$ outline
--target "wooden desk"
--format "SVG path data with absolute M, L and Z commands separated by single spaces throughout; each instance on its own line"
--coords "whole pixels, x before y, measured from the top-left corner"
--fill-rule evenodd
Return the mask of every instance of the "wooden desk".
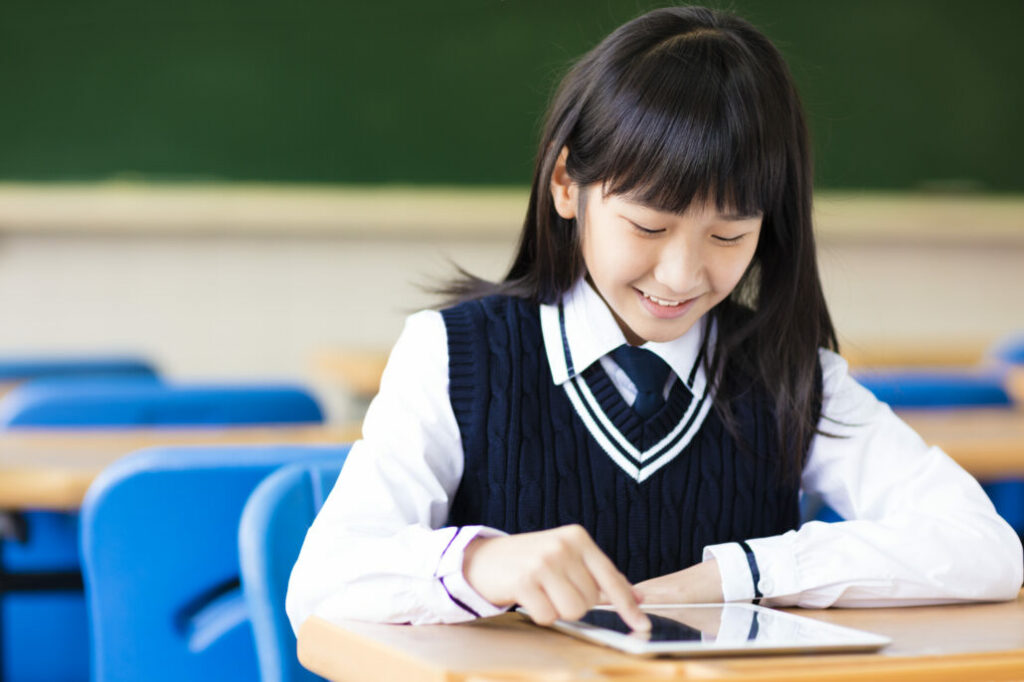
M 984 359 L 986 346 L 980 343 L 955 346 L 926 346 L 908 343 L 902 344 L 888 343 L 883 346 L 845 344 L 842 355 L 853 369 L 876 368 L 929 368 L 960 369 L 977 368 Z M 381 349 L 323 349 L 312 358 L 313 371 L 328 382 L 341 386 L 354 395 L 368 400 L 378 392 L 381 375 L 386 365 L 389 351 Z M 1024 368 L 1013 368 L 1008 372 L 1007 389 L 1019 403 L 1024 404 Z
M 314 372 L 328 382 L 341 386 L 352 395 L 368 402 L 379 390 L 380 380 L 388 359 L 389 350 L 362 349 L 349 349 L 327 350 L 317 353 L 313 359 Z
M 901 410 L 897 412 L 927 443 L 939 446 L 970 473 L 980 479 L 988 479 L 1015 476 L 1024 476 L 1024 409 Z
M 294 443 L 345 443 L 357 439 L 361 433 L 358 426 L 244 427 L 209 429 L 157 429 L 32 431 L 28 430 L 0 432 L 0 509 L 77 509 L 92 479 L 106 466 L 118 458 L 139 449 L 156 446 Z M 1024 412 L 1017 410 L 904 411 L 900 415 L 930 443 L 937 444 L 975 476 L 984 479 L 1008 476 L 1024 476 Z
M 77 510 L 90 483 L 101 470 L 118 458 L 140 449 L 156 446 L 274 444 L 339 444 L 351 442 L 360 436 L 359 426 L 264 426 L 262 427 L 131 429 L 106 430 L 86 429 L 47 430 L 24 430 L 0 432 L 0 509 L 12 510 L 25 509 Z
M 877 654 L 839 654 L 745 658 L 669 659 L 641 659 L 592 645 L 534 626 L 515 613 L 462 625 L 396 626 L 351 622 L 338 626 L 313 617 L 299 631 L 298 658 L 314 672 L 338 681 L 453 682 L 569 682 L 577 680 L 632 682 L 643 680 L 726 679 L 770 681 L 807 680 L 1019 680 L 1024 678 L 1024 594 L 1014 602 L 896 609 L 824 610 L 795 610 L 801 615 L 891 636 L 894 643 Z

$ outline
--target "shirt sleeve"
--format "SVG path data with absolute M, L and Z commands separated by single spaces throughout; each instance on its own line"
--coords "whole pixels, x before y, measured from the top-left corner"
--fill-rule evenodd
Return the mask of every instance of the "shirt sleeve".
M 850 376 L 847 365 L 837 354 L 822 350 L 823 403 L 820 434 L 814 437 L 802 478 L 803 492 L 817 494 L 847 521 L 832 523 L 813 521 L 783 535 L 748 540 L 752 558 L 736 542 L 707 547 L 705 557 L 718 559 L 726 601 L 753 600 L 757 588 L 767 605 L 821 608 L 832 606 L 861 607 L 919 605 L 966 601 L 1013 600 L 1021 588 L 1024 558 L 1019 537 L 997 513 L 978 483 L 938 447 L 929 447 L 910 427 Z M 755 587 L 752 566 L 761 574 Z
M 410 315 L 388 361 L 378 394 L 369 405 L 363 426 L 363 438 L 354 443 L 335 485 L 309 530 L 289 580 L 285 609 L 295 631 L 310 614 L 330 620 L 355 619 L 394 623 L 456 622 L 501 613 L 501 609 L 485 601 L 465 580 L 462 573 L 463 550 L 477 536 L 502 534 L 484 527 L 445 528 L 449 507 L 463 474 L 463 454 L 459 430 L 448 398 L 447 339 L 442 316 L 434 310 Z

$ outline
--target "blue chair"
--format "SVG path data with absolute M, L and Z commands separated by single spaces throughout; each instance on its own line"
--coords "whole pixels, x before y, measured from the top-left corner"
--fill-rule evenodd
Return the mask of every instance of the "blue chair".
M 1013 365 L 1024 365 L 1024 333 L 1017 333 L 1019 334 L 1010 335 L 996 343 L 987 354 L 989 358 L 996 361 Z
M 0 401 L 0 428 L 116 427 L 315 423 L 323 422 L 323 414 L 315 399 L 303 388 L 285 385 L 169 385 L 158 382 L 134 381 L 88 381 L 84 382 L 45 382 L 35 385 L 29 384 L 15 388 Z
M 992 482 L 984 486 L 991 499 L 1004 517 L 1024 540 L 1024 480 L 1017 479 Z M 987 354 L 989 359 L 1006 369 L 1010 367 L 1024 367 L 1024 333 L 1016 333 L 1008 336 L 997 342 Z
M 899 369 L 895 370 L 868 370 L 855 373 L 855 378 L 880 400 L 895 408 L 912 408 L 929 409 L 1007 406 L 1012 402 L 1005 389 L 1003 372 L 996 370 L 971 370 L 967 371 L 920 369 Z
M 92 374 L 70 375 L 48 375 L 26 380 L 18 385 L 17 390 L 11 390 L 17 395 L 18 391 L 38 390 L 42 387 L 48 387 L 51 391 L 56 387 L 64 388 L 81 387 L 89 386 L 96 390 L 100 387 L 112 384 L 120 384 L 139 383 L 153 385 L 161 385 L 164 381 L 159 375 L 139 373 L 137 374 L 125 373 L 123 374 Z
M 32 682 L 45 680 L 86 681 L 88 677 L 88 654 L 87 621 L 82 589 L 77 548 L 78 519 L 76 514 L 38 511 L 4 513 L 6 532 L 0 535 L 0 648 L 0 678 L 7 682 Z
M 77 552 L 77 514 L 43 512 L 8 513 L 1 512 L 6 530 L 0 536 L 0 604 L 0 679 L 15 682 L 56 679 L 73 681 L 86 679 L 88 657 L 85 612 Z M 25 382 L 21 385 L 95 381 L 93 380 L 159 382 L 157 370 L 149 361 L 135 356 L 85 356 L 81 357 L 28 357 L 0 359 L 0 382 Z M 55 638 L 62 639 L 61 656 L 52 656 L 48 653 Z
M 263 682 L 310 682 L 322 679 L 300 665 L 296 655 L 297 642 L 285 612 L 285 597 L 290 573 L 299 553 L 306 532 L 333 486 L 343 461 L 326 463 L 306 463 L 289 465 L 268 476 L 255 490 L 244 507 L 239 528 L 239 557 L 243 590 L 249 609 L 259 662 L 260 678 Z
M 0 381 L 5 382 L 20 381 L 47 376 L 60 376 L 64 377 L 81 376 L 157 376 L 157 370 L 148 360 L 133 356 L 104 356 L 56 357 L 28 357 L 0 359 Z
M 95 682 L 126 680 L 256 680 L 258 671 L 253 634 L 239 580 L 238 525 L 244 504 L 260 481 L 280 466 L 298 461 L 342 462 L 349 446 L 287 446 L 160 447 L 131 454 L 108 468 L 93 482 L 82 505 L 81 549 L 91 632 L 91 679 Z
M 0 673 L 6 682 L 60 679 L 69 682 L 88 680 L 88 621 L 82 592 L 78 544 L 79 518 L 75 513 L 32 510 L 13 515 L 23 532 L 19 536 L 3 538 L 0 562 L 0 585 Z M 95 377 L 71 380 L 54 376 L 14 388 L 0 403 L 0 425 L 10 429 L 27 428 L 161 426 L 216 426 L 268 423 L 322 422 L 322 413 L 316 401 L 303 389 L 285 386 L 171 387 L 145 376 L 125 374 L 116 379 Z M 51 656 L 53 641 L 62 642 L 62 656 Z M 3 588 L 12 577 L 19 582 L 18 591 Z

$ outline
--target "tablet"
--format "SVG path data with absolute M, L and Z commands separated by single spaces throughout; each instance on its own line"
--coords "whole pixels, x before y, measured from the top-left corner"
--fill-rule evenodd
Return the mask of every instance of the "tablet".
M 634 633 L 610 607 L 594 608 L 578 621 L 556 621 L 552 627 L 575 637 L 637 655 L 706 656 L 875 651 L 891 642 L 890 638 L 764 607 L 747 604 L 697 604 L 693 605 L 642 605 L 652 622 L 652 630 L 648 633 Z

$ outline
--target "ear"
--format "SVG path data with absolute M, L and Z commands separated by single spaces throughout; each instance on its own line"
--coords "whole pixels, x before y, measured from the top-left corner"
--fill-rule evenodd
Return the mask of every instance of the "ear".
M 568 149 L 564 145 L 555 163 L 550 180 L 550 189 L 555 209 L 561 217 L 568 220 L 577 217 L 577 212 L 579 186 L 569 176 L 566 166 L 568 155 Z

